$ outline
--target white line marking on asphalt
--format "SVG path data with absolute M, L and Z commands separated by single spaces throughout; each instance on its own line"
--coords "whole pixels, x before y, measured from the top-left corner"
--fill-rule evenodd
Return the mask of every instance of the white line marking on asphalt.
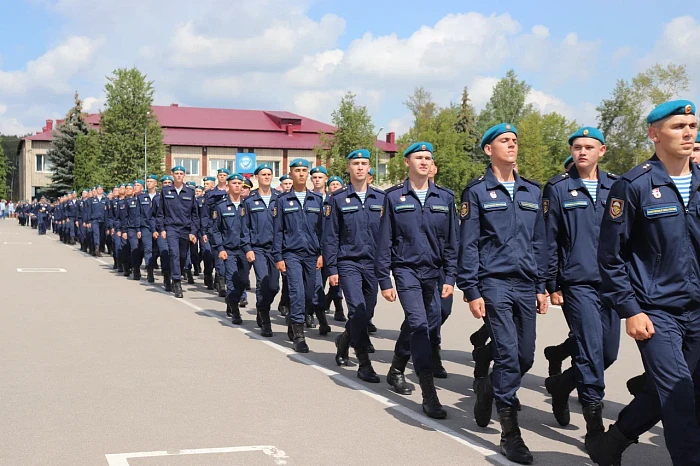
M 256 340 L 265 344 L 300 362 L 317 370 L 348 387 L 353 389 L 398 412 L 425 426 L 430 428 L 498 463 L 505 466 L 515 465 L 499 453 L 475 441 L 470 439 L 430 418 L 405 406 L 399 404 L 359 383 L 348 377 L 319 364 L 284 346 L 278 344 L 263 337 L 251 330 L 233 325 L 230 321 L 211 311 L 205 309 L 185 299 L 176 298 L 157 285 L 156 290 L 185 305 L 201 313 L 218 320 L 224 324 L 241 332 Z
M 4 245 L 20 245 L 18 244 L 25 245 L 30 245 L 33 243 L 31 242 L 3 242 Z
M 67 273 L 67 270 L 63 268 L 16 268 L 17 272 L 22 273 Z
M 274 446 L 262 445 L 264 446 L 246 446 L 218 448 L 190 449 L 180 450 L 176 452 L 159 451 L 111 454 L 105 455 L 109 466 L 129 466 L 128 459 L 133 458 L 162 457 L 167 456 L 193 455 L 234 453 L 247 452 L 262 452 L 273 460 L 276 465 L 282 466 L 287 464 L 288 457 L 285 452 Z

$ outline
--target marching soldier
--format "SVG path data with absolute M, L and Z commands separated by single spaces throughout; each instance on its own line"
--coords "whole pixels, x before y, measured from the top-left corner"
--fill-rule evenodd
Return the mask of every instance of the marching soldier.
M 155 230 L 152 223 L 153 213 L 152 203 L 153 199 L 157 197 L 156 184 L 157 186 L 157 176 L 152 174 L 147 176 L 146 181 L 146 191 L 139 193 L 138 198 L 140 209 L 140 225 L 141 241 L 143 245 L 144 261 L 147 272 L 147 279 L 148 283 L 155 283 L 154 270 L 157 247 L 157 240 L 153 237 Z
M 335 310 L 333 319 L 338 322 L 346 322 L 346 319 L 343 307 L 343 298 L 340 285 L 336 285 L 330 284 L 328 292 L 325 298 L 325 304 L 324 309 L 328 312 L 330 309 L 331 302 L 334 306 Z M 327 184 L 329 192 L 332 194 L 344 187 L 344 182 L 342 178 L 338 176 L 333 176 L 328 179 Z M 324 287 L 326 282 L 331 274 L 326 265 L 322 270 L 323 272 L 323 279 Z M 368 348 L 369 353 L 374 353 L 374 347 L 370 344 Z
M 107 200 L 102 185 L 96 186 L 95 194 L 90 205 L 90 222 L 88 227 L 92 233 L 92 242 L 93 246 L 92 255 L 97 257 L 101 257 L 105 241 L 105 216 Z
M 45 235 L 48 225 L 51 205 L 47 201 L 45 196 L 42 196 L 39 202 L 36 207 L 36 212 L 38 235 Z
M 152 207 L 151 228 L 154 232 L 152 237 L 156 240 L 158 255 L 160 259 L 164 283 L 164 290 L 168 292 L 172 291 L 170 251 L 169 252 L 168 243 L 165 237 L 160 234 L 162 226 L 158 222 L 158 217 L 163 208 L 162 197 L 159 192 L 152 200 Z M 174 181 L 172 176 L 168 175 L 164 175 L 160 180 L 162 185 L 161 191 L 166 188 L 171 187 Z M 155 266 L 155 258 L 154 263 Z
M 199 208 L 201 229 L 199 240 L 201 246 L 203 263 L 204 265 L 204 283 L 208 290 L 214 290 L 214 285 L 213 271 L 214 269 L 215 260 L 210 241 L 204 240 L 206 230 L 205 227 L 207 220 L 206 205 L 205 207 L 207 193 L 213 189 L 216 182 L 216 178 L 209 176 L 203 179 L 204 185 L 204 192 L 201 198 L 197 202 Z
M 287 316 L 290 305 L 288 283 L 286 274 L 281 274 L 282 278 L 281 298 L 278 304 L 278 311 L 281 316 Z M 292 186 L 292 181 L 288 174 L 284 174 L 279 179 L 280 184 L 277 189 L 279 195 L 289 192 Z
M 211 221 L 211 216 L 214 211 L 217 204 L 225 199 L 227 195 L 227 179 L 230 174 L 229 170 L 225 168 L 221 168 L 217 170 L 217 178 L 218 184 L 206 193 L 206 199 L 204 209 L 204 214 L 202 217 L 203 241 L 207 242 L 211 241 L 209 228 Z M 215 254 L 215 265 L 216 275 L 214 288 L 217 289 L 219 297 L 226 297 L 226 292 L 225 267 L 223 261 Z

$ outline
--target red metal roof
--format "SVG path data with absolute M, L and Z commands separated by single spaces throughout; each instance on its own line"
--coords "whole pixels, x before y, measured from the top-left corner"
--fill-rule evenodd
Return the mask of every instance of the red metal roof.
M 319 136 L 315 133 L 295 133 L 290 136 L 283 132 L 224 130 L 211 130 L 180 128 L 163 128 L 163 143 L 169 145 L 179 145 L 225 147 L 305 149 L 310 150 L 319 144 Z

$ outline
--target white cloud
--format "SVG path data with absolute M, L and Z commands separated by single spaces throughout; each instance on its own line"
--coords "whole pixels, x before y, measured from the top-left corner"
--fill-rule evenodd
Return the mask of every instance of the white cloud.
M 549 35 L 550 33 L 549 29 L 545 26 L 541 25 L 537 25 L 532 27 L 532 34 L 537 37 L 546 39 Z
M 397 138 L 402 135 L 406 133 L 412 127 L 414 119 L 413 114 L 407 113 L 402 116 L 397 118 L 391 119 L 385 129 L 385 132 L 395 132 Z
M 616 63 L 627 57 L 631 54 L 632 50 L 633 49 L 629 46 L 618 47 L 615 51 L 614 50 L 611 56 L 611 60 L 615 63 Z
M 500 78 L 492 77 L 476 77 L 469 88 L 469 94 L 473 105 L 477 111 L 481 110 L 488 102 L 492 94 L 494 86 L 496 85 Z
M 105 97 L 85 97 L 83 100 L 83 111 L 87 113 L 96 113 L 104 109 L 105 105 L 106 99 Z
M 20 122 L 17 118 L 4 116 L 8 109 L 7 105 L 0 104 L 0 134 L 16 135 L 20 135 L 27 134 L 33 131 L 34 129 L 27 126 Z M 8 154 L 4 154 L 7 156 Z

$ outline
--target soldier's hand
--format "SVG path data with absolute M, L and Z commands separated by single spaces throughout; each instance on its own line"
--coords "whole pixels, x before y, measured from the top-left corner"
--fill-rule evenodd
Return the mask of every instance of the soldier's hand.
M 159 234 L 161 235 L 163 239 L 164 239 L 168 238 L 166 236 L 166 231 L 163 231 Z
M 548 307 L 548 303 L 547 298 L 545 294 L 538 294 L 536 295 L 537 303 L 537 313 L 543 315 L 547 313 Z
M 137 238 L 140 239 L 142 238 L 142 234 L 139 230 L 137 233 Z
M 123 233 L 122 235 L 122 239 L 127 240 L 128 238 L 127 233 Z
M 641 313 L 626 319 L 626 331 L 629 336 L 636 340 L 641 341 L 651 338 L 655 332 L 653 323 L 645 313 Z
M 252 251 L 246 253 L 246 258 L 249 263 L 251 263 L 255 261 L 255 253 Z
M 189 238 L 190 242 L 194 244 L 196 244 L 197 240 L 197 237 L 195 235 L 191 234 L 190 233 Z
M 444 284 L 442 290 L 441 297 L 444 299 L 449 297 L 453 295 L 454 290 L 454 286 L 448 285 L 449 284 Z
M 319 256 L 317 260 L 316 269 L 321 269 L 323 266 L 323 257 L 321 256 Z
M 339 282 L 339 276 L 340 275 L 337 274 L 329 276 L 329 281 L 331 286 L 337 286 Z
M 159 233 L 157 232 L 153 232 L 153 239 L 158 239 L 159 235 Z
M 228 257 L 227 252 L 225 251 L 221 251 L 220 253 L 219 251 L 218 257 L 222 260 L 226 261 Z
M 203 243 L 207 243 L 208 241 L 208 237 L 207 235 L 203 235 L 202 238 Z
M 485 317 L 486 313 L 485 302 L 481 297 L 469 302 L 469 307 L 472 314 L 475 318 L 479 319 Z
M 563 293 L 560 291 L 556 291 L 550 295 L 550 297 L 552 305 L 556 305 L 560 306 L 564 304 L 564 302 Z
M 282 273 L 286 273 L 286 265 L 285 261 L 280 261 L 276 263 L 276 267 L 279 272 Z
M 382 297 L 386 300 L 390 302 L 394 302 L 396 299 L 396 293 L 394 289 L 390 288 L 391 289 L 383 290 L 381 291 Z

